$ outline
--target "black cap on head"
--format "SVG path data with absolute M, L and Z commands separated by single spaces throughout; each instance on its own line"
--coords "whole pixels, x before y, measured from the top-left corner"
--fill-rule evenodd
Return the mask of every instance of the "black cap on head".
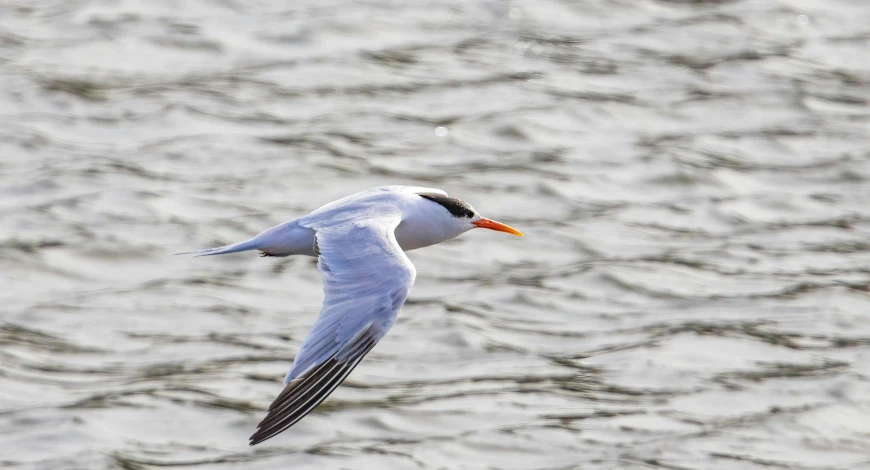
M 471 206 L 461 200 L 433 193 L 419 193 L 420 196 L 436 203 L 448 210 L 453 216 L 461 218 L 470 218 L 474 217 L 475 213 Z

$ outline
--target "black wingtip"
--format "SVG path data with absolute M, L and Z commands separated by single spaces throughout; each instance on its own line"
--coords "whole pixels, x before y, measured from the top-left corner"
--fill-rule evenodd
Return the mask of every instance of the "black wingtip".
M 258 427 L 258 430 L 253 434 L 249 437 L 249 446 L 253 447 L 254 446 L 268 439 L 268 437 L 264 438 L 260 435 L 261 431 Z
M 367 329 L 354 341 L 345 345 L 344 353 L 349 357 L 344 361 L 336 360 L 335 355 L 286 384 L 284 389 L 270 405 L 266 416 L 257 426 L 257 430 L 249 439 L 249 446 L 254 446 L 279 434 L 291 427 L 306 416 L 333 392 L 376 344 L 377 340 L 372 334 L 372 330 Z
M 263 429 L 258 425 L 257 431 L 249 437 L 249 446 L 252 447 L 263 442 L 272 438 L 284 431 L 287 428 L 284 428 L 276 432 L 267 428 Z

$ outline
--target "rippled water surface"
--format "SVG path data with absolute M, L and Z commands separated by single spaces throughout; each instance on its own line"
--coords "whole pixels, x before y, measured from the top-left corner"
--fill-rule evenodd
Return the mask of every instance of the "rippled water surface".
M 580 0 L 477 1 L 7 0 L 0 6 L 0 467 L 33 469 L 813 469 L 870 469 L 870 3 L 864 0 Z M 262 259 L 251 253 L 191 260 L 170 253 L 237 241 L 356 190 L 394 183 L 439 187 L 527 233 L 523 239 L 479 231 L 409 255 L 419 271 L 415 288 L 395 327 L 330 399 L 298 425 L 262 446 L 248 448 L 247 439 L 278 390 L 295 351 L 317 314 L 323 294 L 312 258 Z

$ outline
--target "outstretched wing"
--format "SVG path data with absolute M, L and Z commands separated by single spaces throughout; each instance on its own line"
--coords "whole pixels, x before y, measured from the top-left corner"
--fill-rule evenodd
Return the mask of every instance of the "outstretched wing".
M 415 280 L 415 269 L 396 241 L 393 230 L 401 221 L 399 214 L 390 212 L 375 215 L 369 214 L 365 219 L 345 220 L 338 224 L 315 224 L 315 250 L 319 255 L 318 267 L 323 277 L 325 297 L 321 313 L 303 344 L 285 380 L 285 388 L 270 406 L 267 415 L 250 439 L 250 445 L 255 445 L 274 436 L 292 426 L 319 405 L 345 378 L 391 327 Z

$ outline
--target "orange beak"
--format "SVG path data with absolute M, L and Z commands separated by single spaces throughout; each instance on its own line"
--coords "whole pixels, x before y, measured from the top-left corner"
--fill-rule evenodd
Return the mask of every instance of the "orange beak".
M 517 230 L 505 224 L 486 218 L 482 218 L 482 219 L 478 221 L 472 222 L 472 224 L 479 228 L 484 228 L 497 231 L 503 232 L 522 237 L 524 235 Z

